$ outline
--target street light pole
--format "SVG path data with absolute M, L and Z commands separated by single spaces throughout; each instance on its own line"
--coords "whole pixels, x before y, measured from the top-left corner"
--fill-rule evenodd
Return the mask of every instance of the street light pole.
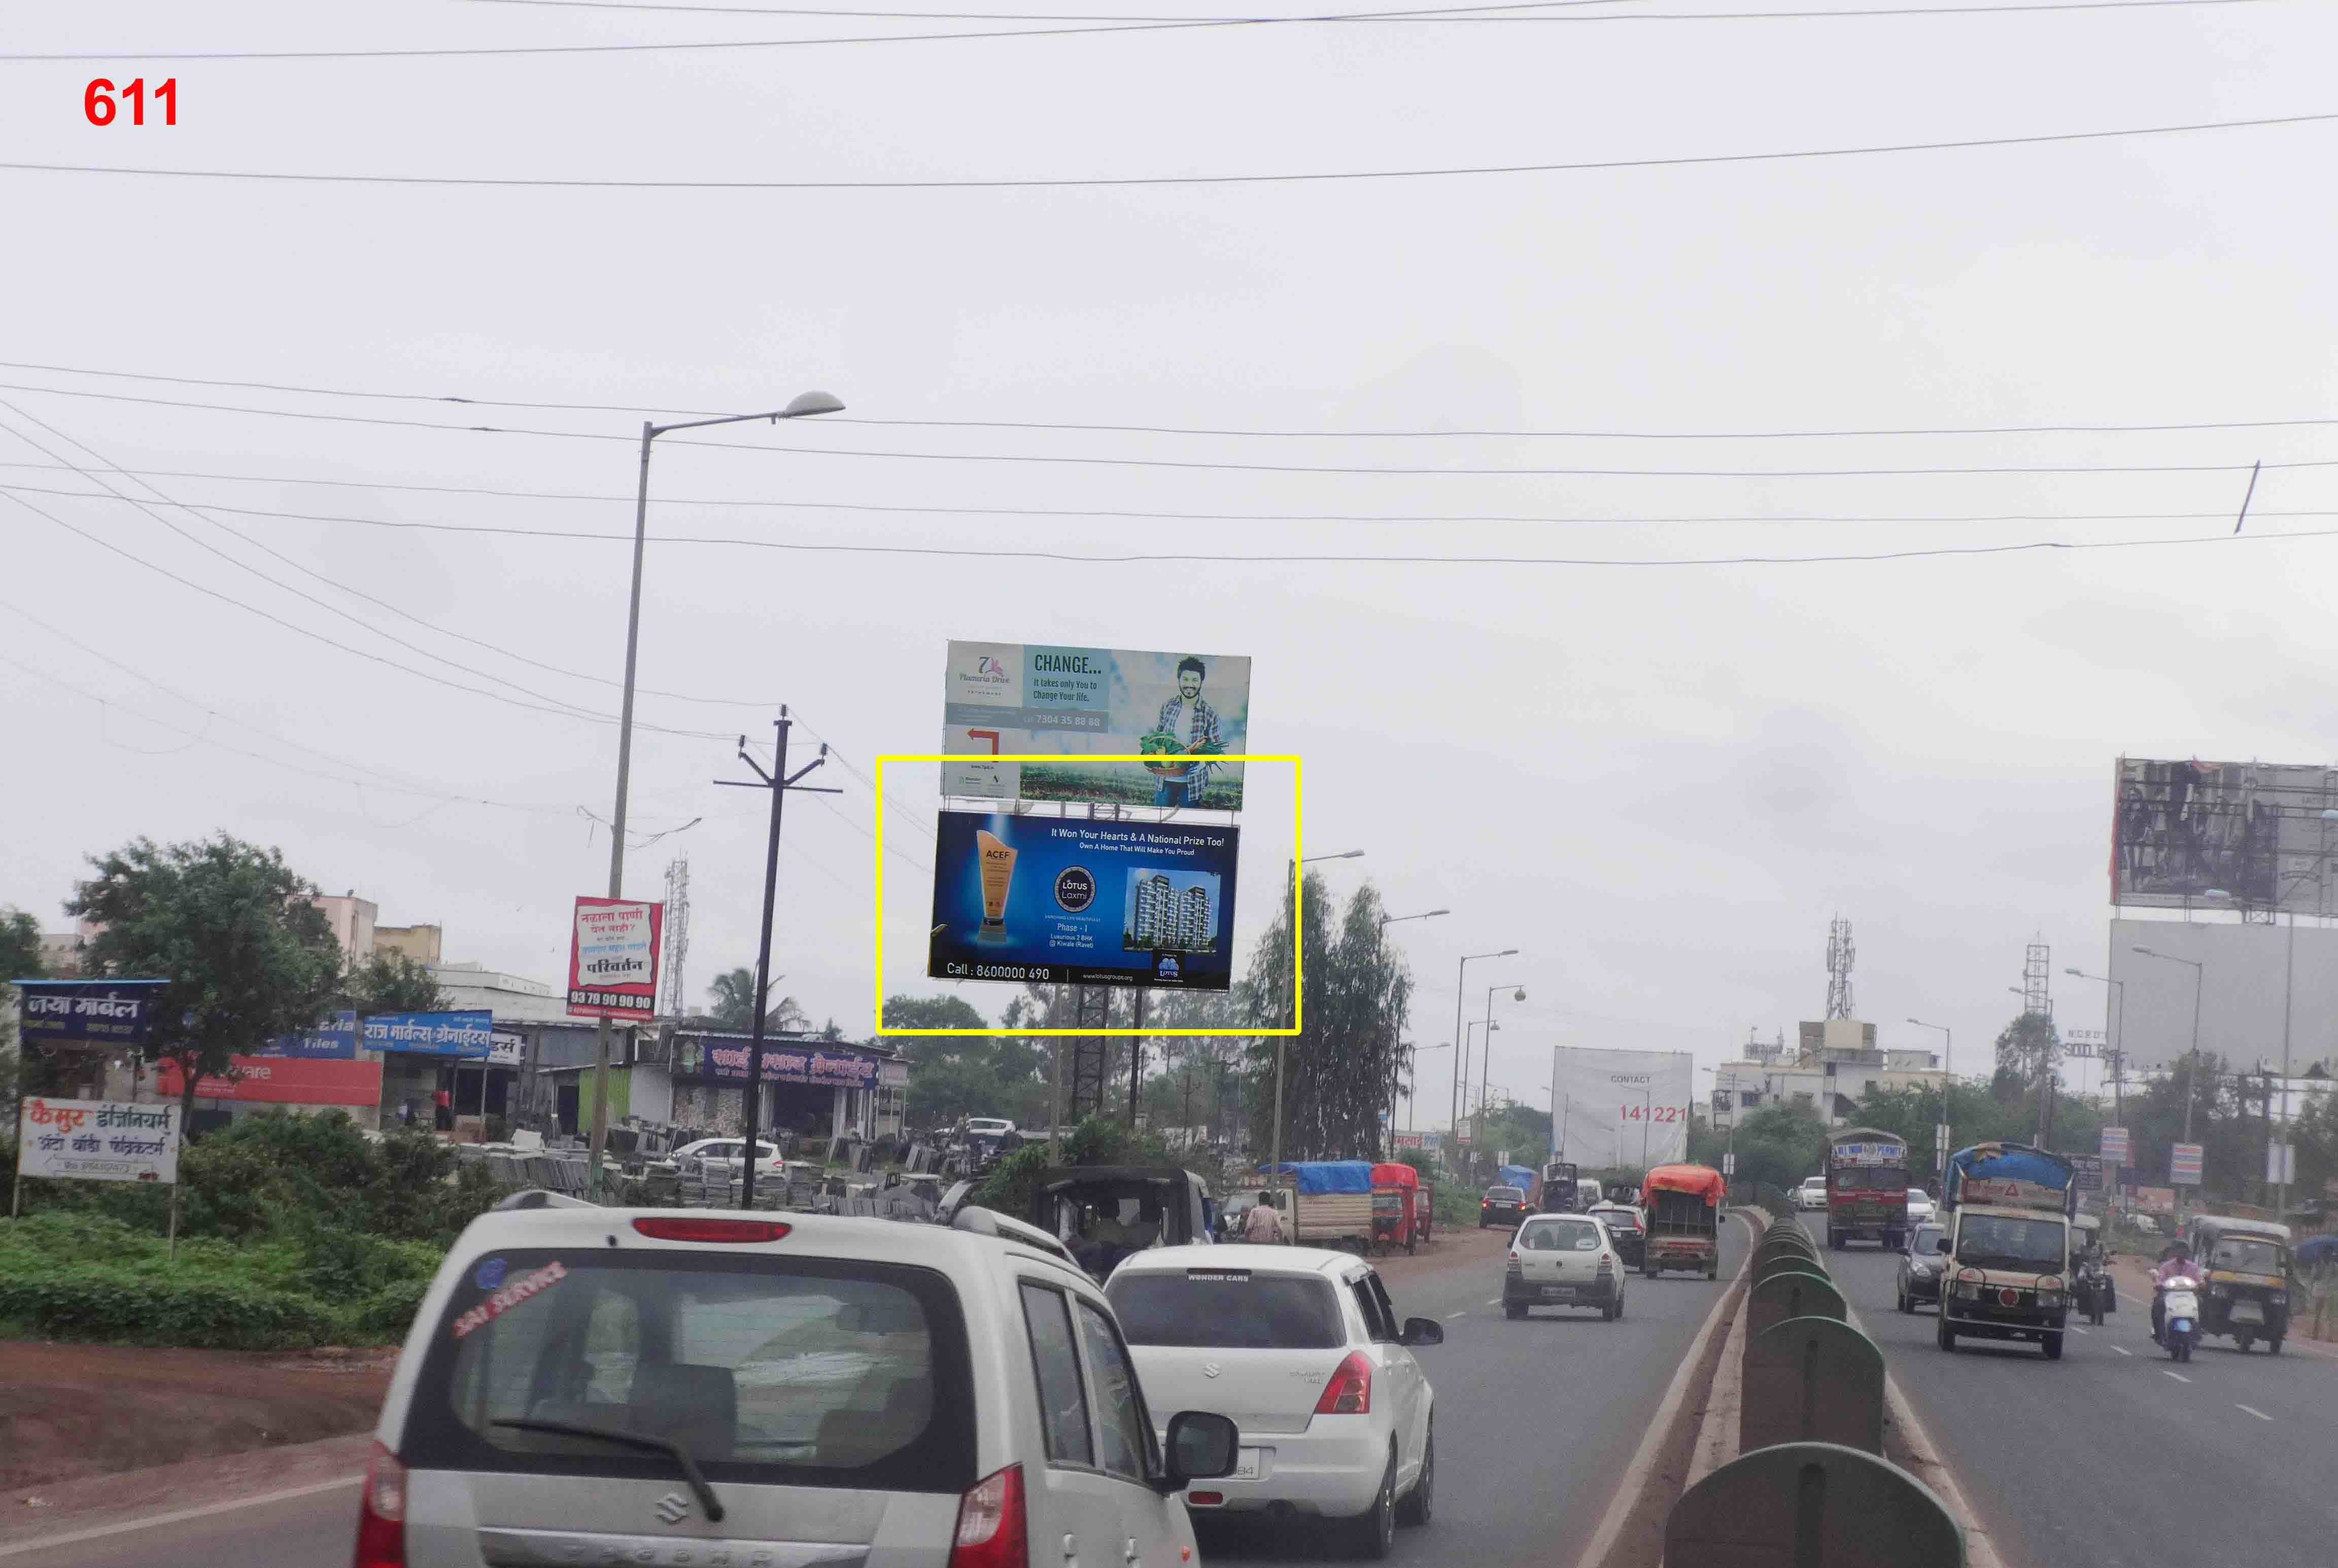
M 1449 1114 L 1449 1136 L 1458 1144 L 1460 1124 L 1461 1091 L 1467 1076 L 1469 1054 L 1465 1040 L 1463 1015 L 1466 998 L 1466 969 L 1469 963 L 1485 957 L 1516 956 L 1518 949 L 1506 950 L 1461 956 L 1457 970 L 1456 1011 L 1454 1040 L 1460 1048 L 1457 1054 Z
M 1937 1030 L 1944 1035 L 1940 1119 L 1935 1129 L 1937 1171 L 1944 1178 L 1947 1160 L 1952 1140 L 1949 1107 L 1949 1095 L 1953 1083 L 1952 1061 L 1952 1034 L 1949 1027 L 1910 1017 L 1906 1022 L 1915 1026 Z
M 1442 916 L 1450 914 L 1449 909 L 1439 909 L 1403 916 L 1383 916 L 1380 917 L 1378 928 L 1382 934 L 1389 924 Z M 1389 1130 L 1390 1153 L 1393 1154 L 1394 1140 L 1397 1129 L 1395 1118 L 1397 1086 L 1393 1080 L 1390 1086 L 1387 1118 Z M 1409 1082 L 1405 1090 L 1409 1121 L 1412 1099 L 1411 1087 Z M 1408 1077 L 1412 1057 L 1417 1056 L 1417 1050 L 1411 1052 L 1407 1060 Z
M 1495 994 L 1509 986 L 1513 983 L 1504 983 L 1488 987 L 1486 1021 L 1487 1032 L 1479 1055 L 1480 1077 L 1479 1106 L 1473 1142 L 1473 1151 L 1482 1142 L 1487 1085 L 1489 1075 L 1490 1054 L 1490 1036 L 1494 1030 L 1491 1010 Z M 1522 985 L 1518 985 L 1516 1000 L 1524 1001 L 1526 994 Z
M 781 410 L 661 425 L 645 420 L 642 432 L 619 735 L 608 897 L 622 898 L 642 590 L 645 548 L 646 506 L 653 446 L 655 437 L 673 431 L 767 419 L 772 422 L 842 411 L 844 404 L 830 394 L 816 391 L 801 394 Z M 612 1030 L 605 1014 L 599 1021 L 595 1087 L 590 1139 L 588 1181 L 590 1194 L 597 1200 L 603 1186 L 603 1160 L 606 1142 Z
M 2190 1145 L 2192 1138 L 2199 1046 L 2198 1036 L 2201 1000 L 2205 962 L 2188 960 L 2136 945 L 2132 949 L 2137 953 L 2187 965 L 2195 970 L 2195 996 L 2191 1044 L 2186 1075 L 2186 1099 L 2183 1142 Z

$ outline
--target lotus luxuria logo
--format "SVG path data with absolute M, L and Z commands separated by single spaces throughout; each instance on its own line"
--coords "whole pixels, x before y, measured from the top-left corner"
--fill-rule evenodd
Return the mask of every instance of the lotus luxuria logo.
M 679 1494 L 669 1493 L 659 1499 L 655 1505 L 655 1512 L 662 1521 L 669 1524 L 677 1524 L 690 1514 L 691 1504 Z

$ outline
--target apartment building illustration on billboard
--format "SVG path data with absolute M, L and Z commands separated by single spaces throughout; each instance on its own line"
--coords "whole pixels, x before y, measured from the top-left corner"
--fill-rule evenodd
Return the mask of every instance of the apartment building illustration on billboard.
M 1124 930 L 1124 948 L 1156 951 L 1209 952 L 1217 945 L 1218 877 L 1203 874 L 1147 869 L 1131 872 Z

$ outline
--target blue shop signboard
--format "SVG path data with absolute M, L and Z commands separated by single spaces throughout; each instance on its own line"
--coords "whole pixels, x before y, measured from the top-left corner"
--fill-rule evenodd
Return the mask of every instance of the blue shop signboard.
M 168 982 L 162 979 L 100 980 L 12 979 L 9 983 L 22 991 L 21 1034 L 25 1043 L 47 1045 L 107 1046 L 142 1045 L 148 1042 L 154 996 Z
M 367 1049 L 377 1052 L 426 1054 L 483 1060 L 490 1054 L 493 1041 L 492 1011 L 484 1009 L 449 1012 L 407 1013 L 368 1015 L 362 1021 L 362 1041 Z

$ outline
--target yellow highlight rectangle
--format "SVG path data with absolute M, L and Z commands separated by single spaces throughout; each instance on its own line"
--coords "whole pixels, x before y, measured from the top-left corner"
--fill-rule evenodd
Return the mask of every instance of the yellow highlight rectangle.
M 1211 754 L 1210 762 L 1289 762 L 1293 769 L 1293 867 L 1294 1024 L 1285 1028 L 1233 1027 L 1174 1029 L 998 1028 L 972 1030 L 954 1028 L 888 1028 L 882 1020 L 885 991 L 882 975 L 883 948 L 884 812 L 883 774 L 887 762 L 937 764 L 956 761 L 1058 762 L 1066 753 L 993 754 L 896 753 L 875 757 L 875 880 L 876 900 L 875 1033 L 880 1036 L 1105 1037 L 1296 1036 L 1303 1025 L 1303 878 L 1301 873 L 1302 760 L 1300 754 Z M 1109 754 L 1073 754 L 1082 762 L 1142 762 L 1161 760 L 1159 753 Z

